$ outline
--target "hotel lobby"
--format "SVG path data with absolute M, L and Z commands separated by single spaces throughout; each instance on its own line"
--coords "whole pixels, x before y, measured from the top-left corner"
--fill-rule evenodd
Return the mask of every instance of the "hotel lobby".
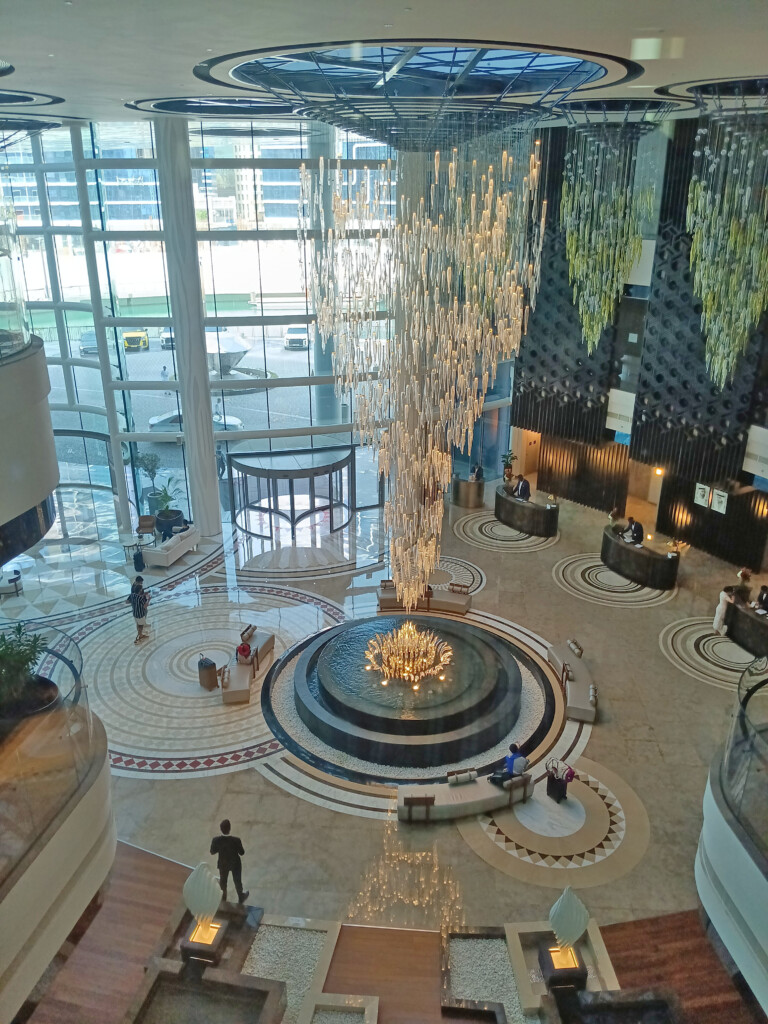
M 34 28 L 23 10 L 8 12 L 0 68 L 0 573 L 0 928 L 0 1023 L 175 1021 L 404 1024 L 452 1017 L 513 1022 L 757 1022 L 768 1012 L 768 669 L 768 118 L 764 20 L 751 2 L 692 9 L 521 8 L 500 3 L 247 7 L 238 0 L 108 10 L 88 0 L 42 0 Z M 240 839 L 243 878 L 222 895 L 212 837 Z

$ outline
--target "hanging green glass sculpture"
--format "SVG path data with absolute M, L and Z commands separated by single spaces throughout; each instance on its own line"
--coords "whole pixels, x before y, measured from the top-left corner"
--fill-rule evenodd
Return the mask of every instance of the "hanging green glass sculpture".
M 706 339 L 706 360 L 710 376 L 721 389 L 733 378 L 739 356 L 746 351 L 750 338 L 768 304 L 768 114 L 752 114 L 740 109 L 736 112 L 719 112 L 701 119 L 695 142 L 694 165 L 688 193 L 687 227 L 692 236 L 690 259 L 695 293 L 702 301 L 701 329 Z
M 638 142 L 642 134 L 654 127 L 646 122 L 604 122 L 575 125 L 569 129 L 564 171 L 559 224 L 565 233 L 570 282 L 582 326 L 582 334 L 590 353 L 595 349 L 605 327 L 613 321 L 616 305 L 630 274 L 642 251 L 642 224 L 652 213 L 654 188 L 635 188 Z

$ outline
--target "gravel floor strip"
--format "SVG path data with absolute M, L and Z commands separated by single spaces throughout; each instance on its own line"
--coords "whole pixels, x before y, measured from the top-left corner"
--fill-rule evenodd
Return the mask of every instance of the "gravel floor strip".
M 498 1002 L 504 1005 L 508 1024 L 538 1024 L 539 1016 L 528 1016 L 523 1013 L 518 996 L 516 984 L 505 940 L 486 938 L 451 938 L 449 946 L 449 959 L 452 993 L 455 998 Z
M 243 967 L 243 973 L 286 983 L 286 1010 L 283 1019 L 284 1024 L 295 1024 L 302 1003 L 310 986 L 320 956 L 327 937 L 327 932 L 300 928 L 269 925 L 261 925 Z M 343 1024 L 351 1024 L 349 1018 Z

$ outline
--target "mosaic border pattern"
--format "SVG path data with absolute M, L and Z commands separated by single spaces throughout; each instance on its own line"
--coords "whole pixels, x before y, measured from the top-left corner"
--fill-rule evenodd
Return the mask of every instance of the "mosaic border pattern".
M 571 835 L 562 837 L 538 836 L 517 822 L 513 809 L 490 816 L 485 815 L 457 822 L 458 830 L 471 849 L 494 868 L 523 881 L 558 888 L 570 883 L 576 888 L 587 888 L 616 880 L 631 871 L 645 855 L 650 839 L 650 824 L 645 808 L 637 795 L 624 780 L 604 766 L 581 756 L 574 762 L 587 814 L 585 826 Z M 536 784 L 544 785 L 543 776 Z M 519 841 L 522 835 L 526 836 L 526 842 Z

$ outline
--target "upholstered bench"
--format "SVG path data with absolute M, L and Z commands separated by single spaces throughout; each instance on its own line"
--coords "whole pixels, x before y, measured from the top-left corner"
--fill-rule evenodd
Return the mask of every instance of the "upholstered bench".
M 221 669 L 221 695 L 223 704 L 244 703 L 250 703 L 250 686 L 255 674 L 253 663 L 242 664 L 233 659 L 231 664 Z
M 275 638 L 274 634 L 262 630 L 258 630 L 255 625 L 249 624 L 240 634 L 241 642 L 246 642 L 250 644 L 251 648 L 251 657 L 256 669 L 260 669 L 264 660 L 269 653 L 274 651 Z
M 533 781 L 531 775 L 527 773 L 511 778 L 502 788 L 491 783 L 487 777 L 478 778 L 458 785 L 444 783 L 398 786 L 397 807 L 398 819 L 408 822 L 419 822 L 445 820 L 476 815 L 485 811 L 506 807 L 527 800 L 533 793 Z
M 560 676 L 566 690 L 566 713 L 568 718 L 578 721 L 594 723 L 597 712 L 597 690 L 589 670 L 579 654 L 579 650 L 574 651 L 567 642 L 551 646 L 546 653 L 548 661 Z
M 451 584 L 448 589 L 433 589 L 419 598 L 417 605 L 417 611 L 447 612 L 453 614 L 466 615 L 471 608 L 472 600 L 467 587 L 455 584 Z M 390 580 L 383 580 L 377 590 L 377 605 L 379 611 L 393 611 L 402 610 L 402 603 L 398 600 L 394 583 Z

